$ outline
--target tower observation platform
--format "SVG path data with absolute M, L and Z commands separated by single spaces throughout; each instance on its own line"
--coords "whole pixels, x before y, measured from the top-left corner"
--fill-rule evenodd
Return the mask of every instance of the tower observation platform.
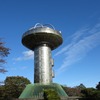
M 51 50 L 54 50 L 55 49 L 62 44 L 63 40 L 62 37 L 61 32 L 54 29 L 54 27 L 49 24 L 42 25 L 40 24 L 36 24 L 35 26 L 31 28 L 26 32 L 23 34 L 22 39 L 22 44 L 28 48 L 32 50 L 33 50 L 37 47 L 41 45 L 45 45 L 49 46 Z M 45 26 L 47 25 L 51 26 L 49 27 Z

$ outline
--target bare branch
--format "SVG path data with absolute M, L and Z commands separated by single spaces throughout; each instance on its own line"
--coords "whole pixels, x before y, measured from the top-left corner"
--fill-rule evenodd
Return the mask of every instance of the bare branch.
M 5 60 L 4 57 L 7 57 L 9 53 L 9 51 L 10 49 L 5 47 L 4 45 L 5 43 L 1 41 L 1 37 L 0 40 L 0 73 L 4 73 L 8 71 L 4 69 L 4 65 L 3 67 L 2 65 L 7 62 Z

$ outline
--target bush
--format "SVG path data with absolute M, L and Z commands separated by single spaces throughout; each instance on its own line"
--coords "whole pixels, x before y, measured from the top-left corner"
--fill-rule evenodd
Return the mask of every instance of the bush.
M 60 97 L 56 91 L 52 89 L 45 89 L 44 92 L 44 100 L 61 100 Z
M 81 92 L 83 95 L 83 99 L 79 99 L 82 100 L 100 100 L 100 91 L 93 88 L 85 88 L 87 89 L 83 89 Z

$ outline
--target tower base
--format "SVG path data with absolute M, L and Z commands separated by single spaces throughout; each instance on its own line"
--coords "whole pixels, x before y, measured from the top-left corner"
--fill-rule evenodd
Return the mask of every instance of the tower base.
M 43 99 L 44 91 L 46 89 L 54 89 L 58 94 L 61 98 L 67 98 L 68 96 L 61 86 L 60 85 L 56 83 L 46 84 L 47 85 L 43 84 L 36 83 L 34 84 L 30 84 L 26 86 L 26 87 L 20 96 L 19 99 Z

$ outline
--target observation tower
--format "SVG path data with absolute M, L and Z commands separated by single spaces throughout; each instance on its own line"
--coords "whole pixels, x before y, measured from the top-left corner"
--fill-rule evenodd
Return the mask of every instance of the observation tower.
M 31 28 L 26 32 L 23 34 L 22 39 L 22 44 L 28 48 L 34 51 L 34 83 L 42 83 L 47 84 L 52 82 L 52 78 L 54 77 L 54 73 L 52 69 L 52 68 L 54 65 L 54 60 L 52 58 L 51 51 L 55 49 L 61 45 L 63 41 L 62 37 L 60 32 L 55 30 L 53 26 L 49 24 L 42 25 L 40 24 L 36 24 L 35 26 Z M 49 27 L 46 26 L 49 25 Z
M 33 51 L 34 51 L 34 86 L 33 84 L 29 85 L 28 85 L 19 98 L 24 98 L 29 97 L 29 98 L 33 97 L 37 95 L 39 96 L 40 93 L 44 91 L 43 90 L 47 88 L 51 88 L 59 91 L 58 95 L 59 94 L 61 96 L 67 96 L 67 95 L 61 87 L 61 86 L 55 83 L 55 85 L 52 81 L 53 76 L 54 78 L 54 73 L 52 68 L 54 65 L 54 60 L 52 58 L 51 51 L 55 49 L 60 46 L 63 42 L 63 39 L 60 31 L 55 30 L 55 29 L 52 25 L 48 24 L 43 25 L 39 23 L 38 23 L 33 27 L 31 28 L 23 34 L 22 39 L 22 44 L 29 49 Z M 32 95 L 30 91 L 33 91 Z M 28 94 L 26 93 L 27 91 L 28 89 Z M 33 87 L 33 90 L 32 89 Z

